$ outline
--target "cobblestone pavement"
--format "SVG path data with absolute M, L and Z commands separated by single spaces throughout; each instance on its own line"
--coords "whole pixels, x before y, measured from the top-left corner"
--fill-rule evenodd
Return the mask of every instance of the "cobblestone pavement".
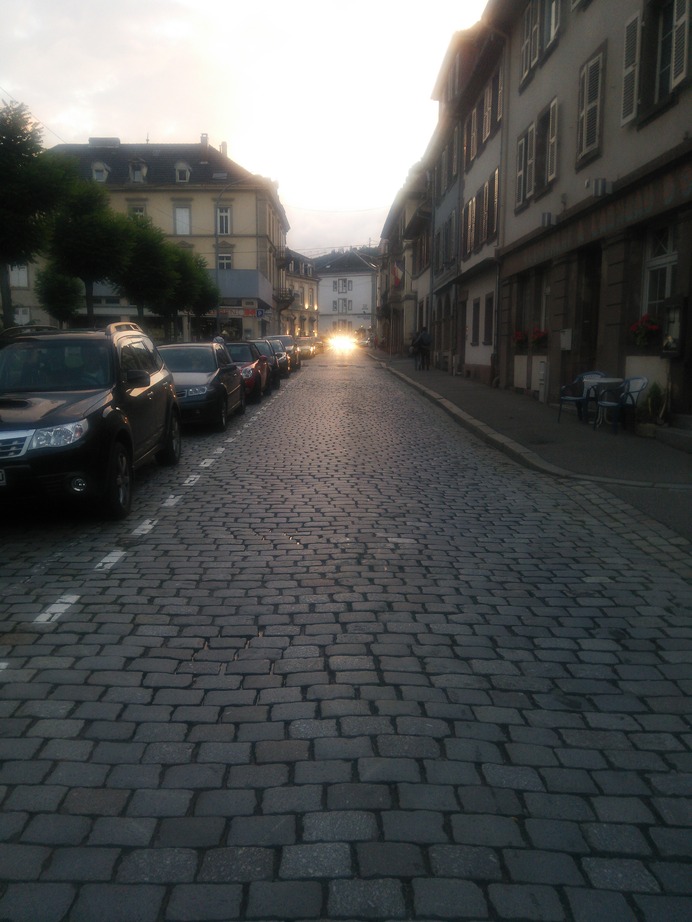
M 457 425 L 447 415 L 366 357 L 320 356 L 223 434 L 188 434 L 178 469 L 151 468 L 140 478 L 133 517 L 120 524 L 46 514 L 0 523 L 3 552 L 0 573 L 0 919 L 12 922 L 182 922 L 186 920 L 547 920 L 673 922 L 692 919 L 690 673 L 692 580 L 666 566 L 667 529 L 650 521 L 650 551 L 633 544 L 634 510 L 596 485 L 565 482 L 522 468 Z

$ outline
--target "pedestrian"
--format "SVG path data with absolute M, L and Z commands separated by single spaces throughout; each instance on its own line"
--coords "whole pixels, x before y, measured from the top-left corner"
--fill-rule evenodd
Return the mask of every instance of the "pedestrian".
M 429 370 L 430 366 L 430 353 L 432 342 L 432 338 L 426 326 L 422 326 L 420 331 L 415 338 L 414 343 L 418 351 L 418 362 L 417 367 L 423 370 Z
M 418 370 L 420 366 L 420 356 L 419 341 L 420 333 L 413 336 L 409 350 L 409 354 L 413 357 L 414 361 L 414 370 Z

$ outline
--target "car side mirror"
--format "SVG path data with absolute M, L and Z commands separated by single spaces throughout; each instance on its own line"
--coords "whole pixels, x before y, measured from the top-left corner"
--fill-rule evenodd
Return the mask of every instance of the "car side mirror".
M 126 374 L 126 381 L 128 385 L 135 387 L 145 387 L 149 385 L 151 380 L 150 375 L 148 372 L 142 369 L 129 369 Z

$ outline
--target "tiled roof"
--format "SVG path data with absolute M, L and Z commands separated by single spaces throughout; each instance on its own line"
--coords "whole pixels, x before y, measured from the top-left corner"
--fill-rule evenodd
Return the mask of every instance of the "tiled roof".
M 222 184 L 244 179 L 256 179 L 254 175 L 205 142 L 193 144 L 121 143 L 117 138 L 105 139 L 94 138 L 87 144 L 63 144 L 55 146 L 52 151 L 77 158 L 80 175 L 84 178 L 92 178 L 92 163 L 103 163 L 107 169 L 106 186 L 131 183 L 131 164 L 139 162 L 146 165 L 146 174 L 142 183 L 131 184 L 148 186 L 162 184 L 174 184 L 176 180 L 176 166 L 186 164 L 190 171 L 187 185 L 206 184 Z

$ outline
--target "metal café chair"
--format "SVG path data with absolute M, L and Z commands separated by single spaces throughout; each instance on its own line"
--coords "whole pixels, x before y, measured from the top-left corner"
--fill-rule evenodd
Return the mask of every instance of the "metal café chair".
M 624 428 L 626 420 L 626 411 L 630 410 L 635 413 L 639 397 L 648 385 L 648 378 L 640 375 L 623 380 L 620 384 L 604 387 L 597 397 L 597 411 L 594 423 L 594 430 L 605 418 L 605 414 L 610 410 L 613 433 L 617 433 L 618 423 Z
M 558 420 L 559 424 L 563 404 L 571 404 L 576 407 L 578 419 L 588 423 L 588 402 L 595 399 L 594 386 L 598 379 L 606 376 L 605 372 L 595 370 L 580 374 L 570 383 L 560 388 Z

